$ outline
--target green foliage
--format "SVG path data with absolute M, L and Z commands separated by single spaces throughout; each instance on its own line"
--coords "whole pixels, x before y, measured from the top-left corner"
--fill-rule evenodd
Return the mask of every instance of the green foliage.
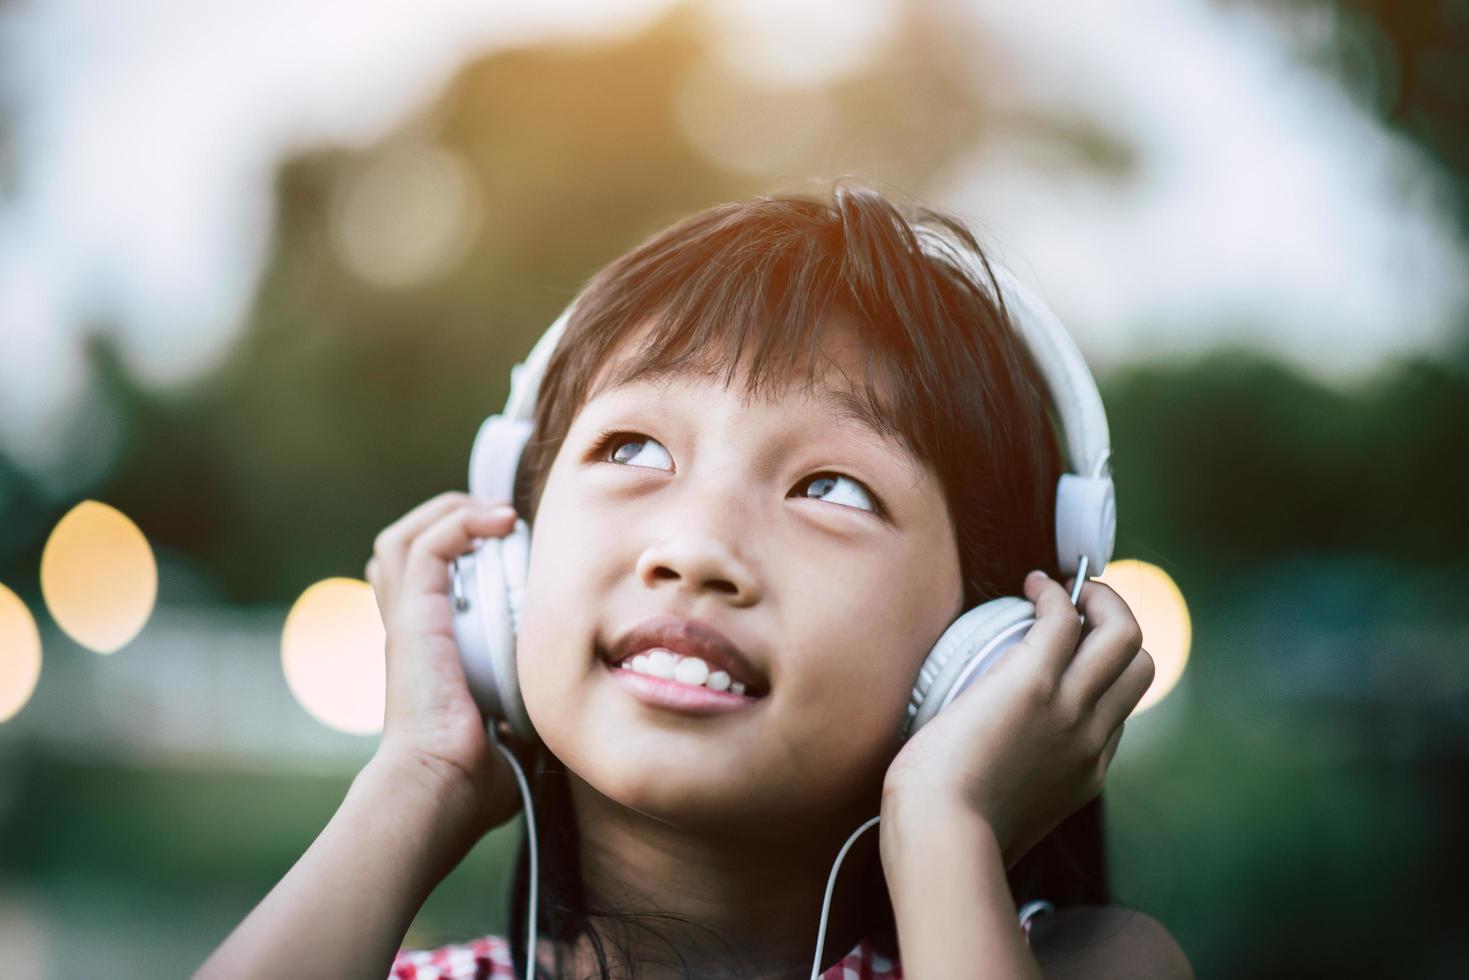
M 1459 449 L 1469 441 L 1469 374 L 1455 366 L 1418 359 L 1389 366 L 1370 384 L 1350 392 L 1327 387 L 1255 352 L 1223 351 L 1189 364 L 1136 366 L 1106 381 L 1103 392 L 1112 428 L 1120 520 L 1118 554 L 1230 571 L 1299 554 L 1370 554 L 1402 562 L 1447 564 L 1469 546 L 1469 525 L 1453 518 L 1469 482 L 1469 461 Z

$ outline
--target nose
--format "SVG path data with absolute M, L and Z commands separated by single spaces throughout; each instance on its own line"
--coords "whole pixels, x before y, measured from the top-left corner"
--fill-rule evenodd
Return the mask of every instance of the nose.
M 759 578 L 742 552 L 741 544 L 750 525 L 745 508 L 728 493 L 706 493 L 692 506 L 678 508 L 664 528 L 666 532 L 642 552 L 637 563 L 637 575 L 647 588 L 656 589 L 671 583 L 695 596 L 713 592 L 732 605 L 747 606 L 759 601 L 762 590 Z

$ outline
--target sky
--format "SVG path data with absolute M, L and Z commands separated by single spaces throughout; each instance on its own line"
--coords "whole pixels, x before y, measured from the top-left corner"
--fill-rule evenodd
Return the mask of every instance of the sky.
M 1221 343 L 1244 342 L 1270 349 L 1329 380 L 1351 381 L 1399 353 L 1439 350 L 1469 308 L 1462 237 L 1443 206 L 1444 180 L 1413 145 L 1382 127 L 1299 53 L 1334 30 L 1327 12 L 1283 26 L 1247 10 L 1190 0 L 1018 4 L 996 0 L 946 0 L 972 18 L 1002 62 L 977 57 L 974 83 L 1017 118 L 1084 120 L 1127 147 L 1135 169 L 1121 181 L 1084 166 L 1041 127 L 1015 126 L 963 153 L 927 195 L 977 223 L 1004 260 L 1053 304 L 1099 372 L 1139 359 L 1192 355 Z M 9 5 L 0 19 L 0 98 L 12 116 L 12 193 L 0 200 L 0 447 L 57 494 L 84 478 L 88 452 L 87 383 L 78 337 L 101 323 L 116 332 L 131 369 L 160 387 L 191 378 L 218 362 L 241 326 L 271 244 L 272 178 L 283 158 L 322 143 L 366 145 L 438 94 L 461 65 L 495 48 L 573 34 L 634 32 L 669 7 L 672 0 L 549 0 L 515 5 L 466 0 L 367 3 L 342 0 L 134 0 L 130 3 L 56 0 Z M 898 0 L 710 0 L 727 60 L 775 85 L 801 85 L 860 69 L 894 21 Z

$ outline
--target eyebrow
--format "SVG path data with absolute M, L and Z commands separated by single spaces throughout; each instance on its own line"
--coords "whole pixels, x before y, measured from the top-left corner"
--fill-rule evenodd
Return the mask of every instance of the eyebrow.
M 839 421 L 865 429 L 884 443 L 906 453 L 908 449 L 890 431 L 883 418 L 873 410 L 872 406 L 850 389 L 832 385 L 823 380 L 814 380 L 813 388 L 820 400 L 824 400 Z M 641 382 L 657 383 L 677 380 L 689 375 L 688 369 L 669 365 L 655 366 L 623 364 L 601 381 L 586 400 Z

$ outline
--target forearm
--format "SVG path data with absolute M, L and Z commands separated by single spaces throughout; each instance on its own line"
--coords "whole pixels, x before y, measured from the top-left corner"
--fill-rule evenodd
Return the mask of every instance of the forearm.
M 880 826 L 882 863 L 893 904 L 904 974 L 916 980 L 977 975 L 978 970 L 986 977 L 1039 978 L 1043 975 L 1017 924 L 1017 912 L 1007 884 L 1001 848 L 989 828 L 960 804 L 911 798 L 885 799 Z
M 195 978 L 386 976 L 393 956 L 414 916 L 429 893 L 472 843 L 457 840 L 430 780 L 376 758 L 358 774 L 332 820 L 293 867 L 202 966 Z

